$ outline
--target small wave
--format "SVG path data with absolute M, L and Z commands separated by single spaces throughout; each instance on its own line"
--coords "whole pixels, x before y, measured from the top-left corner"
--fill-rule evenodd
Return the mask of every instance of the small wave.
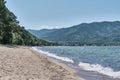
M 84 69 L 85 70 L 91 71 L 95 71 L 102 74 L 113 77 L 114 78 L 120 78 L 120 71 L 115 71 L 112 69 L 108 67 L 104 67 L 98 64 L 92 64 L 80 62 L 79 64 L 80 68 Z
M 57 59 L 68 62 L 73 63 L 75 62 L 71 59 L 66 57 L 61 57 L 54 54 L 50 53 L 46 51 L 42 51 L 42 50 L 35 48 L 37 47 L 32 47 L 32 49 L 38 52 L 46 55 L 50 57 L 54 57 L 53 58 Z

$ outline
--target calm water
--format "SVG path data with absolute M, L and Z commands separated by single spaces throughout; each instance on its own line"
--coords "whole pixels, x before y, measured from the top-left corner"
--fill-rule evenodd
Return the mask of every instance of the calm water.
M 110 76 L 116 78 L 120 78 L 120 47 L 118 46 L 71 46 L 73 47 L 69 46 L 52 46 L 48 47 L 36 47 L 35 49 L 40 52 L 50 57 L 52 57 L 56 59 L 62 60 L 63 61 L 68 62 L 72 64 L 77 64 L 77 68 L 78 67 L 85 70 L 91 71 L 95 71 L 105 75 Z

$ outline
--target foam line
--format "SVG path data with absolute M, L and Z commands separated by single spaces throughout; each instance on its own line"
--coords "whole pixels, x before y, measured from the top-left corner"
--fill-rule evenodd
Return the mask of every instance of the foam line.
M 79 65 L 79 67 L 85 70 L 91 71 L 95 71 L 102 74 L 110 76 L 114 78 L 120 78 L 120 71 L 115 71 L 111 68 L 107 67 L 104 67 L 98 64 L 92 64 L 80 62 Z
M 35 48 L 37 47 L 32 47 L 32 49 L 38 52 L 46 55 L 50 57 L 52 57 L 56 59 L 57 59 L 68 62 L 73 63 L 75 62 L 71 59 L 66 57 L 64 57 L 58 56 L 52 53 L 46 51 L 42 51 L 42 50 Z

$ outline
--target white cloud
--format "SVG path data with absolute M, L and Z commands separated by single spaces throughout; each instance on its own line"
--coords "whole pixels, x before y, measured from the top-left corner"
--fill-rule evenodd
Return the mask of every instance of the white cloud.
M 57 29 L 61 27 L 57 26 L 47 26 L 43 25 L 38 28 L 43 29 Z

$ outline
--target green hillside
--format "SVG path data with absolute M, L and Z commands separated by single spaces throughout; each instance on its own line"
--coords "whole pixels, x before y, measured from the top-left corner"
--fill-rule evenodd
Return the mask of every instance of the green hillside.
M 19 21 L 17 21 L 17 17 L 10 11 L 9 10 L 6 6 L 5 3 L 7 2 L 3 0 L 0 0 L 0 44 L 6 44 L 21 45 L 52 45 L 52 43 L 47 42 L 43 40 L 39 39 L 38 38 L 34 36 L 30 33 L 24 29 L 25 28 L 19 25 Z
M 71 44 L 88 45 L 120 45 L 120 21 L 116 21 L 112 22 L 105 21 L 103 22 L 98 22 L 88 23 L 84 23 L 77 25 L 67 28 L 65 28 L 59 29 L 54 31 L 54 29 L 52 32 L 52 29 L 50 30 L 51 32 L 47 34 L 47 32 L 46 34 L 44 30 L 44 32 L 41 30 L 37 31 L 37 34 L 36 32 L 35 34 L 36 30 L 30 30 L 32 31 L 28 30 L 33 34 L 36 35 L 40 38 L 50 41 L 62 43 Z M 43 33 L 42 34 L 44 33 L 44 35 L 39 35 L 39 34 Z

